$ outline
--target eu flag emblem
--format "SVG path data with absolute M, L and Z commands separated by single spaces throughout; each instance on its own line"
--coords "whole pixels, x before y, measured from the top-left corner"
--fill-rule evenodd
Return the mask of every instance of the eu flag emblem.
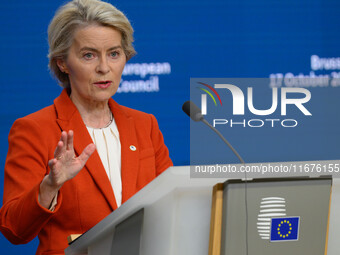
M 271 230 L 270 241 L 294 241 L 298 240 L 299 226 L 299 221 L 300 217 L 287 217 L 283 218 L 272 218 L 271 221 Z

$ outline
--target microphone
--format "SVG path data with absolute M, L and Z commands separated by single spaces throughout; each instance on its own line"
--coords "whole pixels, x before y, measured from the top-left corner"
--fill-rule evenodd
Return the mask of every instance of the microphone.
M 196 122 L 201 121 L 212 129 L 227 145 L 233 152 L 238 158 L 240 161 L 240 162 L 244 164 L 245 162 L 235 149 L 232 146 L 223 136 L 218 130 L 206 121 L 201 113 L 201 112 L 200 108 L 196 106 L 193 102 L 189 101 L 187 101 L 183 104 L 182 109 L 190 118 Z
M 182 109 L 190 118 L 196 122 L 198 121 L 202 121 L 204 119 L 202 114 L 201 113 L 201 109 L 194 104 L 194 103 L 190 101 L 187 101 L 183 104 Z
M 206 121 L 201 113 L 201 112 L 200 108 L 196 106 L 193 102 L 189 101 L 187 101 L 183 104 L 182 109 L 190 118 L 196 122 L 201 121 L 208 126 L 222 139 L 238 158 L 241 163 L 245 165 L 245 162 L 235 149 L 232 146 L 223 136 L 219 131 Z M 248 209 L 247 188 L 247 173 L 245 172 L 245 203 L 246 223 L 246 254 L 248 255 Z

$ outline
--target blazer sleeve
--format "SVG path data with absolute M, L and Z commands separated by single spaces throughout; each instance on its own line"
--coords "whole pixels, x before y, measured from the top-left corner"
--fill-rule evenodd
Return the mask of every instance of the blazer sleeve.
M 37 236 L 41 229 L 58 210 L 62 200 L 62 194 L 58 195 L 58 203 L 54 211 L 52 212 L 41 206 L 38 201 L 39 188 L 42 180 L 48 172 L 48 162 L 49 152 L 46 139 L 47 134 L 39 124 L 33 120 L 28 118 L 24 118 L 16 120 L 11 129 L 9 136 L 9 147 L 5 165 L 3 205 L 0 211 L 0 230 L 9 241 L 15 244 L 27 243 Z
M 151 116 L 152 124 L 151 137 L 153 145 L 155 152 L 156 175 L 158 175 L 164 171 L 171 166 L 173 166 L 173 164 L 169 156 L 169 152 L 164 142 L 163 136 L 159 128 L 156 118 L 152 115 Z

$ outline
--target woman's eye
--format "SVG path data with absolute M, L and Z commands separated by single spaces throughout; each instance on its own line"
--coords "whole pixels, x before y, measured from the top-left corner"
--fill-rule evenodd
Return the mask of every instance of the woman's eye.
M 112 58 L 117 58 L 119 56 L 119 52 L 117 51 L 113 51 L 115 52 L 111 52 L 110 55 Z
M 93 58 L 95 56 L 91 53 L 85 53 L 83 56 L 84 58 L 88 60 Z

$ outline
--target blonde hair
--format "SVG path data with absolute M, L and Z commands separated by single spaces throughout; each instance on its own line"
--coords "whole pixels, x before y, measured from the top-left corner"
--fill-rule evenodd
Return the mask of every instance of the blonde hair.
M 66 59 L 67 57 L 68 51 L 73 42 L 73 36 L 77 28 L 93 24 L 97 24 L 114 28 L 121 32 L 122 38 L 122 44 L 127 60 L 133 57 L 137 53 L 132 45 L 133 41 L 133 29 L 129 21 L 123 13 L 110 4 L 99 0 L 73 0 L 58 9 L 48 28 L 48 32 L 49 52 L 48 56 L 49 60 L 49 68 L 54 75 L 60 82 L 62 87 L 69 88 L 70 84 L 68 76 L 66 73 L 61 72 L 57 64 L 57 59 Z

